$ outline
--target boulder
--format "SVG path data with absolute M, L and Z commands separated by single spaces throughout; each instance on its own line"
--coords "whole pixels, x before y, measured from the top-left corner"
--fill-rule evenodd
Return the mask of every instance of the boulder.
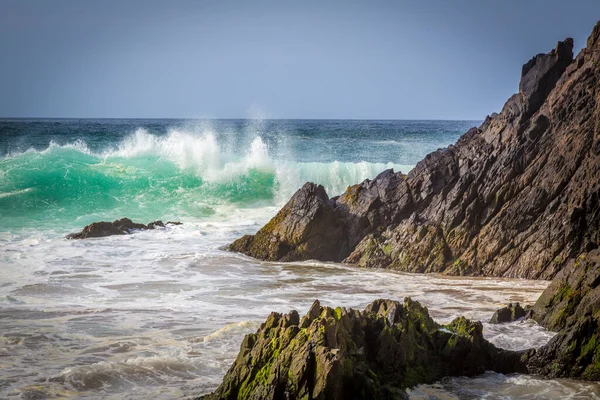
M 347 239 L 341 219 L 335 212 L 323 186 L 308 183 L 295 193 L 286 205 L 262 228 L 254 235 L 247 235 L 235 241 L 229 246 L 230 250 L 246 254 L 260 259 L 273 261 L 277 260 L 284 261 L 315 259 L 326 261 L 339 261 L 347 251 L 348 246 Z
M 115 235 L 122 235 L 131 233 L 137 230 L 150 230 L 159 227 L 165 227 L 164 223 L 160 220 L 152 222 L 147 225 L 136 223 L 126 217 L 112 222 L 96 222 L 86 226 L 81 232 L 67 234 L 66 239 L 82 239 Z M 165 224 L 177 225 L 181 225 L 181 222 L 172 222 L 170 221 Z
M 322 307 L 317 300 L 302 319 L 295 310 L 285 315 L 272 313 L 256 332 L 245 337 L 236 360 L 224 377 L 223 382 L 216 391 L 202 399 L 254 399 L 258 400 L 295 399 L 406 399 L 405 389 L 423 383 L 432 383 L 446 376 L 471 376 L 491 370 L 503 373 L 524 372 L 526 367 L 522 359 L 526 354 L 498 349 L 483 338 L 481 323 L 458 318 L 448 325 L 440 325 L 431 319 L 426 308 L 406 297 L 403 303 L 389 300 L 376 300 L 361 312 L 354 309 Z
M 531 310 L 530 306 L 526 306 L 525 308 L 521 307 L 519 303 L 517 303 L 513 306 L 511 302 L 509 305 L 500 309 L 495 312 L 489 322 L 489 323 L 494 324 L 513 322 L 526 318 L 530 314 Z

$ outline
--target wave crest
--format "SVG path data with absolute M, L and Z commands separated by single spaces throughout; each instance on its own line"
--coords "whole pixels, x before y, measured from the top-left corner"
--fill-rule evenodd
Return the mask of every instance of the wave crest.
M 308 162 L 295 161 L 284 147 L 272 148 L 258 135 L 240 139 L 234 135 L 217 135 L 209 129 L 201 133 L 172 130 L 165 136 L 154 135 L 143 129 L 138 129 L 115 146 L 100 153 L 92 153 L 85 141 L 79 140 L 62 146 L 52 142 L 42 151 L 31 150 L 0 159 L 0 210 L 10 210 L 5 226 L 23 226 L 27 220 L 34 224 L 57 219 L 84 222 L 105 218 L 115 218 L 125 216 L 146 220 L 161 218 L 200 218 L 212 215 L 222 206 L 253 207 L 259 202 L 263 205 L 280 206 L 300 187 L 307 181 L 322 184 L 331 196 L 342 193 L 348 186 L 373 177 L 386 168 L 407 170 L 411 168 L 390 163 Z

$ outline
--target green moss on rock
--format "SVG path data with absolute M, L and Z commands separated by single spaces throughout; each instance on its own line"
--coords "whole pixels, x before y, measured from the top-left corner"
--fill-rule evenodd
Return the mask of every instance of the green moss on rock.
M 497 349 L 482 338 L 481 325 L 461 318 L 444 328 L 432 320 L 426 308 L 408 298 L 403 303 L 387 300 L 378 300 L 370 304 L 362 312 L 350 309 L 322 307 L 317 301 L 301 320 L 294 311 L 286 315 L 272 313 L 256 334 L 247 336 L 242 345 L 238 357 L 215 393 L 208 395 L 204 399 L 326 399 L 404 399 L 406 388 L 422 383 L 431 383 L 445 376 L 470 375 L 492 369 L 501 372 L 512 372 L 522 369 L 521 354 Z

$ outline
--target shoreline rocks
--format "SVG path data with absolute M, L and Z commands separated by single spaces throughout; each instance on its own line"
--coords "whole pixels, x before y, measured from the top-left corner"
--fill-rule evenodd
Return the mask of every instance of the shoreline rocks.
M 375 178 L 350 187 L 341 195 L 330 199 L 321 186 L 306 184 L 276 216 L 255 235 L 249 235 L 234 242 L 229 249 L 260 259 L 275 261 L 291 261 L 313 259 L 342 262 L 367 267 L 387 268 L 411 272 L 434 272 L 459 275 L 516 277 L 531 279 L 551 279 L 565 267 L 570 260 L 600 245 L 600 67 L 600 22 L 588 40 L 588 46 L 573 59 L 573 42 L 571 38 L 560 42 L 548 54 L 538 54 L 523 66 L 518 93 L 509 99 L 500 113 L 489 115 L 480 127 L 470 129 L 453 145 L 429 154 L 406 176 L 399 172 L 385 171 Z
M 215 392 L 201 398 L 205 400 L 220 399 L 334 399 L 406 399 L 405 389 L 423 383 L 432 383 L 446 376 L 473 376 L 491 370 L 503 373 L 526 372 L 526 352 L 516 352 L 499 349 L 484 339 L 482 333 L 482 324 L 459 317 L 447 325 L 437 324 L 429 315 L 427 308 L 407 297 L 402 303 L 390 300 L 377 300 L 367 306 L 363 312 L 351 309 L 322 307 L 317 300 L 302 319 L 295 310 L 283 315 L 273 312 L 256 332 L 245 337 L 236 360 L 225 376 L 223 382 Z
M 334 212 L 329 199 L 323 186 L 310 183 L 306 183 L 275 216 L 272 220 L 254 235 L 246 235 L 229 245 L 230 250 L 253 255 L 257 258 L 274 261 L 288 261 L 314 259 L 319 259 L 325 261 L 337 261 L 347 247 L 344 233 L 340 219 Z
M 380 299 L 371 303 L 362 311 L 340 307 L 334 308 L 324 307 L 316 300 L 303 318 L 295 310 L 287 314 L 272 313 L 254 334 L 245 335 L 239 354 L 215 392 L 198 398 L 204 400 L 227 399 L 231 400 L 358 399 L 407 399 L 406 389 L 422 384 L 429 384 L 450 376 L 475 376 L 489 370 L 504 374 L 527 373 L 549 378 L 570 378 L 595 381 L 600 379 L 600 334 L 598 285 L 583 294 L 586 317 L 575 319 L 546 345 L 538 349 L 512 351 L 497 348 L 483 337 L 483 324 L 460 317 L 445 325 L 438 324 L 429 315 L 427 308 L 409 298 L 401 302 Z M 600 250 L 591 262 L 594 267 L 593 278 L 600 274 Z M 563 296 L 551 288 L 546 298 Z M 504 308 L 516 316 L 515 310 L 521 306 Z
M 514 306 L 511 302 L 509 305 L 500 309 L 495 312 L 489 322 L 491 324 L 496 324 L 514 322 L 522 319 L 526 319 L 530 317 L 532 313 L 531 305 L 524 308 L 517 302 Z
M 152 230 L 158 227 L 165 227 L 165 225 L 181 225 L 181 222 L 174 222 L 168 221 L 166 224 L 159 220 L 151 222 L 146 225 L 134 222 L 126 217 L 112 222 L 101 221 L 93 223 L 84 227 L 82 231 L 74 233 L 71 233 L 65 236 L 66 239 L 82 239 L 100 237 L 104 237 L 114 235 L 122 235 L 129 234 L 135 231 L 142 230 Z
M 500 113 L 488 116 L 480 127 L 470 129 L 454 145 L 427 155 L 407 176 L 390 170 L 347 189 L 341 196 L 329 198 L 322 187 L 307 183 L 259 233 L 236 240 L 229 248 L 257 258 L 275 261 L 291 261 L 312 258 L 414 272 L 438 272 L 461 275 L 498 276 L 554 280 L 528 313 L 535 321 L 559 333 L 544 347 L 518 352 L 497 349 L 483 338 L 481 323 L 458 318 L 445 327 L 430 319 L 427 309 L 407 298 L 403 303 L 377 299 L 363 311 L 323 307 L 317 302 L 302 320 L 295 311 L 285 315 L 273 313 L 255 334 L 247 335 L 238 356 L 217 391 L 203 399 L 405 399 L 405 388 L 438 380 L 445 376 L 471 376 L 490 370 L 503 373 L 524 372 L 550 378 L 562 377 L 600 381 L 600 21 L 587 41 L 587 46 L 573 59 L 573 39 L 566 39 L 547 54 L 538 54 L 523 66 L 518 92 L 509 99 Z M 492 318 L 492 322 L 514 321 L 527 311 L 518 305 L 499 310 Z

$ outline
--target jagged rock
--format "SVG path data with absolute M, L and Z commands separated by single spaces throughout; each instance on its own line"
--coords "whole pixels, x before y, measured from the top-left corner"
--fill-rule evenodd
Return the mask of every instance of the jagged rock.
M 530 306 L 526 306 L 525 308 L 521 307 L 519 303 L 517 303 L 513 306 L 511 302 L 509 305 L 500 309 L 495 312 L 489 322 L 489 323 L 494 324 L 513 322 L 525 318 L 529 315 L 531 310 Z
M 524 101 L 526 110 L 522 117 L 527 118 L 536 111 L 538 110 L 567 67 L 573 61 L 573 39 L 569 38 L 563 42 L 559 42 L 554 50 L 547 54 L 538 54 L 523 66 L 521 80 L 519 86 L 519 91 Z
M 83 239 L 97 237 L 102 237 L 114 235 L 121 235 L 128 234 L 136 230 L 149 230 L 154 229 L 157 227 L 165 227 L 164 223 L 160 220 L 152 222 L 147 225 L 136 223 L 126 217 L 112 222 L 96 222 L 86 226 L 81 232 L 67 234 L 66 239 Z M 177 225 L 181 225 L 181 222 L 172 222 L 170 221 L 165 224 Z
M 376 178 L 351 187 L 342 195 L 324 203 L 326 193 L 307 192 L 307 201 L 326 204 L 321 207 L 327 211 L 285 214 L 285 228 L 270 234 L 274 226 L 280 226 L 283 211 L 254 237 L 246 237 L 232 245 L 232 249 L 262 259 L 290 261 L 311 258 L 348 262 L 362 266 L 388 268 L 408 271 L 547 279 L 554 277 L 571 259 L 600 245 L 600 84 L 600 54 L 599 23 L 588 40 L 588 46 L 572 61 L 572 39 L 561 42 L 548 54 L 537 55 L 523 67 L 519 92 L 509 99 L 500 113 L 490 115 L 479 128 L 472 128 L 453 145 L 429 154 L 406 176 L 388 170 Z M 320 227 L 321 234 L 313 233 L 320 240 L 296 239 L 305 236 L 306 226 Z M 324 242 L 328 250 L 321 251 Z
M 347 248 L 347 238 L 343 229 L 341 220 L 335 213 L 323 186 L 307 183 L 293 195 L 289 202 L 282 208 L 272 220 L 254 235 L 247 235 L 237 240 L 229 246 L 230 250 L 247 254 L 260 259 L 288 261 L 296 260 L 317 259 L 326 261 L 333 260 L 341 260 L 340 255 L 345 253 Z
M 340 216 L 347 231 L 349 249 L 353 248 L 367 235 L 382 228 L 398 222 L 412 213 L 412 197 L 404 175 L 400 172 L 394 173 L 393 169 L 389 169 L 382 172 L 373 180 L 368 179 L 357 185 L 350 186 L 341 196 L 332 199 L 336 214 Z M 348 252 L 344 252 L 343 258 L 347 256 Z
M 521 359 L 526 352 L 514 352 L 498 349 L 483 338 L 481 323 L 458 318 L 446 326 L 439 325 L 431 319 L 426 308 L 408 298 L 403 303 L 387 300 L 378 300 L 372 303 L 362 312 L 351 309 L 323 307 L 316 301 L 306 316 L 300 318 L 296 310 L 284 315 L 272 313 L 256 333 L 245 336 L 236 360 L 225 376 L 223 382 L 215 392 L 203 399 L 254 399 L 258 400 L 329 399 L 406 399 L 405 389 L 423 383 L 431 383 L 445 376 L 471 376 L 491 370 L 503 373 L 524 372 L 526 367 Z

